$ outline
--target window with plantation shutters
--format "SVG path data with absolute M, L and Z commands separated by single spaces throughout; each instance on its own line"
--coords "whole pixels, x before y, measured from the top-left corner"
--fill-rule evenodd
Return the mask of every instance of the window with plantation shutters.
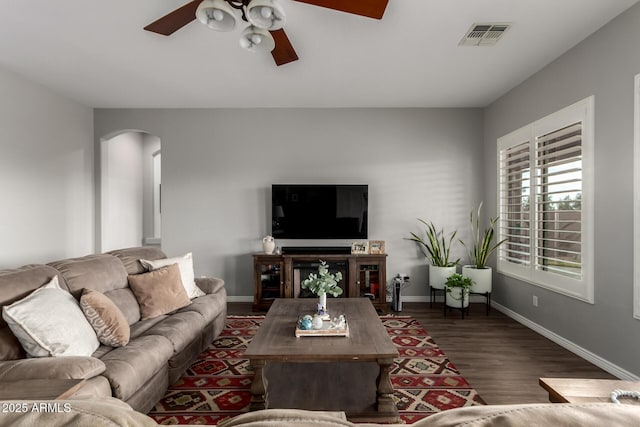
M 499 272 L 593 303 L 593 245 L 592 210 L 593 190 L 592 185 L 593 117 L 593 98 L 591 97 L 498 139 L 498 163 L 499 189 L 498 196 L 499 228 L 499 239 L 507 239 L 499 249 L 497 265 Z

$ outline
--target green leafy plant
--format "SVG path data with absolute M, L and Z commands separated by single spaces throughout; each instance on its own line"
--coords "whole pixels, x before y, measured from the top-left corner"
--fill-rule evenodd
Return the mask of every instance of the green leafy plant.
M 457 265 L 461 259 L 450 261 L 450 253 L 453 241 L 458 231 L 453 231 L 447 240 L 445 237 L 444 230 L 437 231 L 434 225 L 431 221 L 418 220 L 425 225 L 426 240 L 415 233 L 411 232 L 411 237 L 406 239 L 416 242 L 432 265 L 442 267 L 451 267 Z
M 460 300 L 469 295 L 473 282 L 471 278 L 462 275 L 457 273 L 455 273 L 448 277 L 445 283 L 446 292 L 451 293 L 453 288 L 461 288 L 460 297 L 461 298 L 457 298 L 453 295 L 451 296 L 455 299 Z
M 334 274 L 330 273 L 326 262 L 321 260 L 318 269 L 318 274 L 311 273 L 308 278 L 302 281 L 301 286 L 303 289 L 307 289 L 315 294 L 315 295 L 320 296 L 326 293 L 332 295 L 333 297 L 337 297 L 342 294 L 343 290 L 337 284 L 342 280 L 342 276 L 341 272 L 337 272 Z
M 470 221 L 472 238 L 472 242 L 468 247 L 463 241 L 459 241 L 466 247 L 470 262 L 476 269 L 482 269 L 486 268 L 486 264 L 488 259 L 499 246 L 504 243 L 507 239 L 503 239 L 494 245 L 493 243 L 495 236 L 495 225 L 500 217 L 489 218 L 489 226 L 481 233 L 480 219 L 483 202 L 481 202 L 477 210 L 477 213 L 474 220 L 474 210 L 470 211 Z

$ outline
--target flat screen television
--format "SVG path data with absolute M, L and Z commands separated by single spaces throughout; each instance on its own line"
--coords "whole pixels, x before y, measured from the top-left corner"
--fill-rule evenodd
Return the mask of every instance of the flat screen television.
M 368 185 L 297 185 L 275 184 L 272 187 L 272 234 L 275 238 L 298 239 L 368 239 Z

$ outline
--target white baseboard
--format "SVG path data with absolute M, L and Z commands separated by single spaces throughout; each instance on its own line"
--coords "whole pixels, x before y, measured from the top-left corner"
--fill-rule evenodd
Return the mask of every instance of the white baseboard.
M 521 315 L 497 303 L 492 301 L 492 307 L 527 327 L 540 334 L 559 345 L 622 380 L 635 381 L 640 380 L 638 376 L 585 349 L 536 323 Z

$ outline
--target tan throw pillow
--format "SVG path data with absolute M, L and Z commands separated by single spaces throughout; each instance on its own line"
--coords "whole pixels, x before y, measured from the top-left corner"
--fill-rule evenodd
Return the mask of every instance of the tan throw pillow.
M 142 320 L 153 318 L 173 311 L 191 304 L 191 302 L 182 284 L 180 276 L 180 270 L 177 264 L 173 264 L 150 272 L 136 275 L 129 275 L 129 284 L 140 306 Z
M 139 259 L 140 263 L 149 271 L 151 271 L 174 264 L 178 265 L 182 282 L 188 296 L 191 299 L 206 295 L 195 283 L 193 261 L 192 253 L 188 253 L 183 256 L 154 260 Z
M 80 306 L 89 323 L 93 328 L 100 342 L 106 346 L 115 347 L 121 347 L 126 345 L 130 339 L 130 327 L 123 313 L 115 304 L 112 300 L 100 292 L 95 290 L 85 288 L 80 299 Z

